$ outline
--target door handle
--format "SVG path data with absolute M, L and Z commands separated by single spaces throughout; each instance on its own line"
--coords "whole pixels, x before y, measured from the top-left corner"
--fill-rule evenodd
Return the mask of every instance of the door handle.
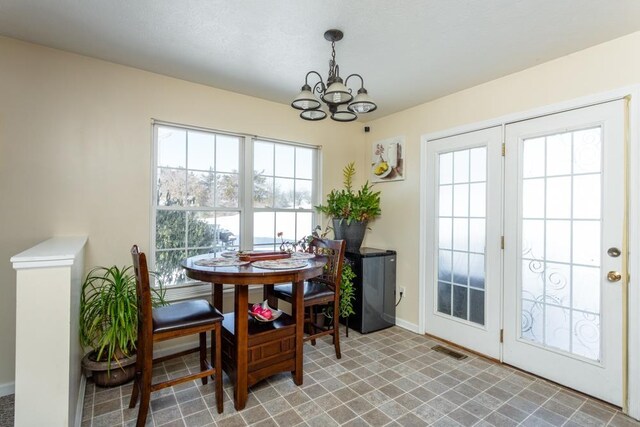
M 612 282 L 616 282 L 620 281 L 622 277 L 621 273 L 620 273 L 616 271 L 609 271 L 607 275 L 607 277 L 608 281 Z

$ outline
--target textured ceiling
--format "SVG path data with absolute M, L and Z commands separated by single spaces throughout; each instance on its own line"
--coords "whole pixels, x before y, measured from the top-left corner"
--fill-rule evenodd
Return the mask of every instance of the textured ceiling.
M 326 78 L 331 45 L 322 37 L 326 29 L 339 28 L 345 33 L 344 39 L 336 44 L 337 60 L 342 76 L 357 72 L 364 77 L 366 87 L 379 106 L 377 111 L 361 117 L 363 121 L 387 115 L 513 72 L 640 30 L 640 1 L 636 0 L 334 0 L 244 0 L 240 1 L 208 0 L 0 0 L 0 34 L 278 102 L 289 104 L 302 85 L 307 71 L 316 69 Z

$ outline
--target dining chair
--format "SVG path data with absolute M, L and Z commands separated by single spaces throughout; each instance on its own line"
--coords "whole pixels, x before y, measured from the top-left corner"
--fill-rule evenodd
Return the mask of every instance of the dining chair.
M 139 252 L 137 245 L 133 245 L 131 251 L 136 278 L 136 286 L 138 309 L 138 330 L 136 372 L 129 407 L 134 408 L 140 396 L 140 405 L 136 425 L 140 427 L 145 425 L 148 411 L 151 392 L 200 378 L 203 385 L 207 383 L 208 376 L 212 376 L 214 382 L 217 408 L 218 413 L 223 413 L 223 399 L 221 365 L 221 327 L 223 315 L 206 300 L 191 300 L 160 307 L 152 307 L 149 275 L 145 253 Z M 153 364 L 184 355 L 184 351 L 153 360 L 153 344 L 157 342 L 195 334 L 199 334 L 200 371 L 195 373 L 152 384 Z M 211 331 L 211 352 L 212 366 L 207 359 L 206 336 L 208 331 Z
M 304 340 L 309 341 L 315 346 L 317 338 L 328 335 L 332 335 L 337 359 L 341 358 L 339 338 L 339 322 L 340 288 L 345 249 L 345 241 L 314 238 L 308 246 L 308 252 L 327 258 L 327 263 L 323 270 L 323 274 L 304 283 L 305 335 Z M 292 283 L 264 287 L 264 297 L 271 307 L 277 308 L 279 299 L 293 304 Z M 330 325 L 326 326 L 315 321 L 318 307 L 328 304 L 332 306 L 333 318 Z

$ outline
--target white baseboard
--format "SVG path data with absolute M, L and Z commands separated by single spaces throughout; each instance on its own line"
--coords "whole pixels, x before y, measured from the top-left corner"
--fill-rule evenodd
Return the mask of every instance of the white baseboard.
M 79 388 L 77 403 L 76 402 L 75 420 L 74 427 L 80 427 L 82 422 L 83 412 L 84 401 L 84 397 L 86 389 L 86 383 L 87 381 L 85 375 L 81 374 L 81 380 Z
M 15 382 L 12 382 L 8 383 L 0 384 L 0 397 L 13 394 L 15 393 Z
M 398 326 L 408 330 L 415 333 L 419 333 L 419 329 L 418 325 L 409 322 L 402 319 L 396 318 L 396 326 Z

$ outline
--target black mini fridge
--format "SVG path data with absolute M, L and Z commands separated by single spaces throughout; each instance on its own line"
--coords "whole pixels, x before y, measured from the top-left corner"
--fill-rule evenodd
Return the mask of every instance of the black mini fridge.
M 380 330 L 395 325 L 396 257 L 396 251 L 362 247 L 359 252 L 346 252 L 345 257 L 351 264 L 356 277 L 354 281 L 355 298 L 354 303 L 354 314 L 347 319 L 341 319 L 341 322 L 361 333 L 367 333 Z

